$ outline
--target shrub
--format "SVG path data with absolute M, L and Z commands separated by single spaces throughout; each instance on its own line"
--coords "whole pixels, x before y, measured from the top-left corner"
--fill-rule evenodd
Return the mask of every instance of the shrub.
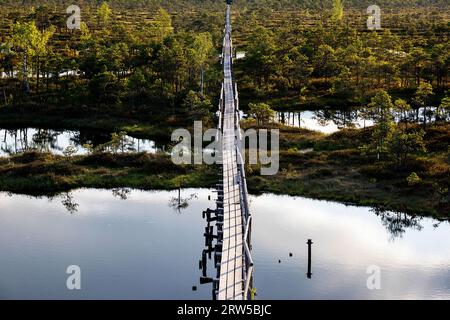
M 447 155 L 447 160 L 450 164 L 450 146 L 448 146 Z
M 49 153 L 34 151 L 25 151 L 27 152 L 16 154 L 11 156 L 11 161 L 15 163 L 19 163 L 23 164 L 30 163 L 36 161 L 45 161 L 52 158 L 53 156 Z
M 344 149 L 340 150 L 336 150 L 329 153 L 328 159 L 335 160 L 359 160 L 360 158 L 360 153 L 358 150 L 350 149 Z
M 249 116 L 257 120 L 257 125 L 263 124 L 262 125 L 270 123 L 273 119 L 275 115 L 275 113 L 271 108 L 269 105 L 262 103 L 256 104 L 250 103 L 249 106 Z
M 309 178 L 320 178 L 329 177 L 333 176 L 333 171 L 327 168 L 322 168 L 315 171 L 308 175 Z
M 395 178 L 395 173 L 384 165 L 384 164 L 377 163 L 375 164 L 371 164 L 365 165 L 360 167 L 360 173 L 370 178 L 373 178 L 377 180 L 386 179 L 390 179 Z
M 409 133 L 405 133 L 397 129 L 393 133 L 388 140 L 388 145 L 389 155 L 395 159 L 398 166 L 403 168 L 406 167 L 408 156 L 413 153 L 422 152 L 426 152 L 425 144 L 423 138 L 425 134 L 423 130 L 416 132 Z
M 420 184 L 422 181 L 422 179 L 414 172 L 410 174 L 406 179 L 409 186 L 414 186 Z
M 430 177 L 447 177 L 450 173 L 450 167 L 448 164 L 444 163 L 436 162 L 429 167 L 428 172 L 427 172 Z

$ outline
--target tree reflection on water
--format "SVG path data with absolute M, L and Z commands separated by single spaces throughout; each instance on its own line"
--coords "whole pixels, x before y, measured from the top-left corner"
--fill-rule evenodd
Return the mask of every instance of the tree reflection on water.
M 412 215 L 407 214 L 402 212 L 398 212 L 388 211 L 384 209 L 380 208 L 372 208 L 371 211 L 381 218 L 382 225 L 385 227 L 389 234 L 391 242 L 398 238 L 402 238 L 408 228 L 409 229 L 420 231 L 424 228 L 420 223 L 423 217 Z
M 127 200 L 128 198 L 131 194 L 131 189 L 129 188 L 115 188 L 111 190 L 113 191 L 112 192 L 113 196 L 118 198 L 122 200 Z
M 160 152 L 165 152 L 167 142 L 163 139 L 156 141 L 148 139 L 140 139 L 129 136 L 124 132 L 118 134 L 106 132 L 84 130 L 82 131 L 62 130 L 25 128 L 19 129 L 0 129 L 0 154 L 8 155 L 31 151 L 50 152 L 54 154 L 62 155 L 64 150 L 69 146 L 78 148 L 76 154 L 87 154 L 91 150 L 84 147 L 88 145 L 95 149 L 99 149 L 99 151 L 111 151 L 124 153 L 143 152 L 149 152 L 153 153 Z M 113 139 L 117 137 L 121 139 Z
M 189 202 L 194 199 L 198 199 L 197 194 L 191 194 L 190 196 L 186 197 L 185 198 L 181 197 L 181 189 L 178 189 L 178 196 L 176 197 L 171 197 L 169 200 L 169 206 L 179 213 L 183 210 L 188 208 L 189 206 Z
M 78 210 L 79 204 L 74 201 L 74 199 L 73 195 L 69 192 L 59 195 L 62 199 L 61 203 L 66 209 L 69 213 L 73 215 L 74 214 L 79 211 Z

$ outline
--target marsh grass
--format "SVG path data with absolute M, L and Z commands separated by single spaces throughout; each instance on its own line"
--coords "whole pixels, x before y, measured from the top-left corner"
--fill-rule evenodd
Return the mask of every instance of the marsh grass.
M 276 176 L 260 176 L 260 165 L 247 166 L 248 187 L 251 193 L 257 194 L 266 193 L 286 194 L 367 206 L 373 206 L 410 213 L 440 217 L 449 217 L 450 207 L 449 191 L 450 177 L 450 163 L 448 147 L 450 140 L 450 124 L 437 124 L 427 128 L 427 150 L 433 150 L 425 154 L 414 154 L 409 157 L 407 166 L 400 168 L 392 161 L 378 161 L 374 158 L 362 156 L 358 147 L 366 138 L 371 129 L 345 130 L 330 136 L 302 129 L 272 125 L 280 130 L 281 149 L 280 154 L 280 170 Z M 79 188 L 135 188 L 144 190 L 189 188 L 207 188 L 214 187 L 218 179 L 219 168 L 215 166 L 174 165 L 169 156 L 164 154 L 130 153 L 95 153 L 90 155 L 66 157 L 36 152 L 29 152 L 0 158 L 0 190 L 28 194 L 48 195 Z M 408 178 L 414 171 L 420 179 L 415 185 L 408 184 Z M 314 146 L 309 152 L 302 152 L 302 146 Z M 252 123 L 244 123 L 244 128 L 252 127 Z

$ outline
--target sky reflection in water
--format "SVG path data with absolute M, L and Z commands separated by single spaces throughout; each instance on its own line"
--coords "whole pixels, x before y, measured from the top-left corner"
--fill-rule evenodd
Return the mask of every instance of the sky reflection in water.
M 214 203 L 207 200 L 212 191 L 191 189 L 181 191 L 182 200 L 189 203 L 181 209 L 173 207 L 179 191 L 146 192 L 126 189 L 106 190 L 90 190 L 82 189 L 52 199 L 0 194 L 0 298 L 119 299 L 211 299 L 210 286 L 198 284 L 200 274 L 198 263 L 204 244 L 203 234 L 205 225 L 200 213 Z M 255 284 L 260 299 L 323 299 L 450 298 L 450 224 L 427 218 L 420 219 L 393 213 L 374 213 L 372 209 L 346 206 L 341 204 L 284 196 L 265 195 L 250 198 L 254 218 L 252 242 L 255 265 Z M 82 271 L 82 291 L 68 291 L 65 286 L 67 265 L 78 264 Z M 378 265 L 382 272 L 382 289 L 371 291 L 366 288 L 366 268 L 371 265 Z M 307 249 L 306 240 L 311 238 L 314 243 L 312 249 L 312 279 L 307 279 Z M 192 292 L 194 284 L 199 288 Z

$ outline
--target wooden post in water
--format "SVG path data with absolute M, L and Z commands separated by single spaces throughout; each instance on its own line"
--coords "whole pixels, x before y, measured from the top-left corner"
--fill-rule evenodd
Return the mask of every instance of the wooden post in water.
M 308 239 L 307 243 L 308 247 L 308 267 L 307 278 L 310 279 L 311 279 L 312 275 L 311 268 L 311 247 L 313 243 L 311 239 Z

